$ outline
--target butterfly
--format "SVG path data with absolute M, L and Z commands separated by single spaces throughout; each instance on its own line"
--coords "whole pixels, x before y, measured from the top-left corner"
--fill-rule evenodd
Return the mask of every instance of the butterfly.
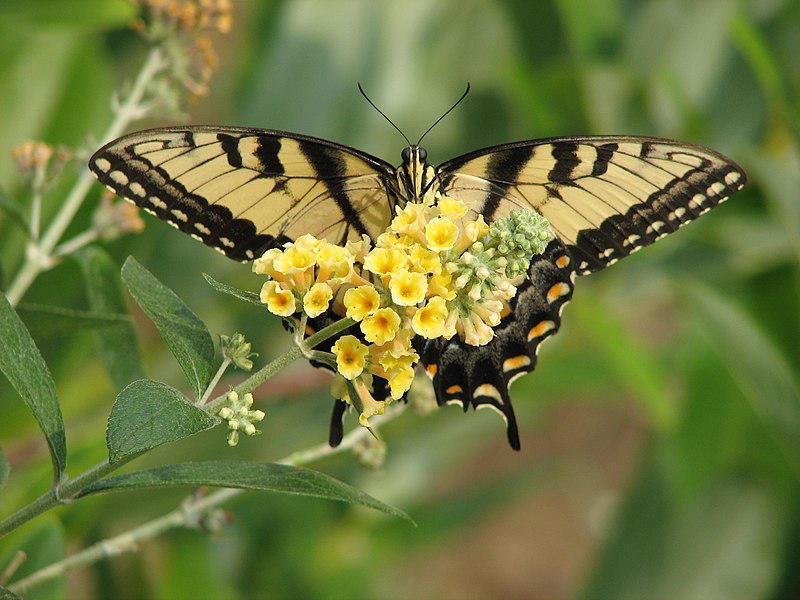
M 491 342 L 483 346 L 471 346 L 458 339 L 415 340 L 423 365 L 432 380 L 438 404 L 496 408 L 505 419 L 510 447 L 520 449 L 519 433 L 508 389 L 512 381 L 535 368 L 539 344 L 559 330 L 562 309 L 572 296 L 575 277 L 598 271 L 687 224 L 741 189 L 747 176 L 735 162 L 708 148 L 659 138 L 623 136 L 559 137 L 518 142 L 476 150 L 434 167 L 428 163 L 426 149 L 412 144 L 403 150 L 399 167 L 364 152 L 326 140 L 283 131 L 234 127 L 188 126 L 145 130 L 121 137 L 97 150 L 88 165 L 99 181 L 118 194 L 234 260 L 249 261 L 306 233 L 339 244 L 367 235 L 373 240 L 388 227 L 397 207 L 419 200 L 429 189 L 457 199 L 490 223 L 521 207 L 546 216 L 554 237 L 543 254 L 537 255 Z M 331 425 L 331 444 L 340 442 L 345 404 L 337 399 Z M 387 395 L 379 383 L 374 393 Z

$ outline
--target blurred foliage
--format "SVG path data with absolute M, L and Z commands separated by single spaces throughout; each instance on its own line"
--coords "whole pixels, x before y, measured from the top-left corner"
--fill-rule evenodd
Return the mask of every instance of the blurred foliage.
M 191 122 L 260 126 L 326 137 L 398 162 L 403 140 L 357 93 L 357 81 L 413 141 L 471 83 L 469 98 L 424 139 L 434 163 L 485 145 L 534 137 L 600 133 L 659 135 L 710 146 L 738 160 L 751 177 L 747 188 L 709 216 L 603 273 L 580 281 L 560 334 L 543 350 L 537 371 L 515 384 L 513 393 L 522 431 L 522 453 L 511 453 L 496 415 L 444 409 L 425 416 L 409 411 L 383 431 L 390 452 L 382 469 L 367 472 L 348 456 L 328 460 L 317 467 L 411 513 L 419 527 L 350 506 L 252 492 L 231 505 L 232 523 L 217 537 L 186 530 L 148 543 L 138 553 L 104 562 L 30 594 L 29 598 L 463 598 L 792 599 L 800 591 L 800 127 L 800 3 L 792 0 L 623 0 L 373 1 L 365 0 L 258 2 L 237 0 L 233 33 L 216 44 L 221 60 L 209 97 L 185 108 Z M 128 26 L 134 10 L 123 0 L 48 0 L 6 0 L 0 7 L 0 184 L 9 200 L 27 202 L 8 150 L 29 138 L 78 147 L 80 170 L 110 118 L 110 97 L 133 76 L 147 48 Z M 241 288 L 258 286 L 248 271 L 150 218 L 145 233 L 113 242 L 107 248 L 120 266 L 130 253 L 168 284 L 218 333 L 245 332 L 264 362 L 290 344 L 279 324 L 256 309 L 210 289 L 200 272 Z M 230 458 L 273 460 L 325 438 L 330 407 L 326 380 L 299 363 L 259 394 L 268 412 L 263 435 L 230 450 L 214 431 L 156 451 L 137 464 Z M 72 474 L 103 459 L 105 422 L 118 387 L 105 372 L 94 335 L 90 329 L 37 336 L 64 405 Z M 32 522 L 0 545 L 0 571 L 17 547 L 29 552 L 24 572 L 173 509 L 182 492 L 163 491 L 87 499 Z M 23 404 L 4 380 L 0 384 L 0 441 L 12 470 L 0 497 L 3 515 L 34 498 L 48 486 L 47 448 Z M 68 261 L 40 277 L 24 301 L 76 310 L 88 308 L 79 262 Z M 181 386 L 180 372 L 154 328 L 137 314 L 137 330 L 147 376 Z M 13 217 L 0 216 L 0 265 L 7 281 L 21 261 L 25 240 Z M 56 210 L 67 181 L 50 191 L 44 219 Z

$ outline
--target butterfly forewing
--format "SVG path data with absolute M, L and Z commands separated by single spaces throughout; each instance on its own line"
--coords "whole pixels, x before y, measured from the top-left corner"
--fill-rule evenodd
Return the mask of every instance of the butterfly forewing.
M 440 166 L 438 171 L 444 192 L 464 200 L 489 221 L 502 217 L 517 207 L 541 212 L 549 221 L 552 231 L 567 247 L 575 259 L 577 274 L 584 274 L 604 268 L 617 260 L 675 230 L 721 202 L 744 185 L 745 173 L 732 161 L 706 148 L 655 138 L 606 136 L 536 140 L 483 149 L 452 160 Z
M 190 127 L 148 130 L 125 136 L 101 148 L 91 159 L 90 167 L 100 181 L 122 196 L 234 259 L 251 261 L 269 248 L 308 233 L 335 243 L 359 239 L 363 233 L 375 238 L 389 225 L 395 200 L 390 185 L 394 180 L 394 168 L 387 163 L 351 148 L 323 140 L 277 131 L 237 128 Z

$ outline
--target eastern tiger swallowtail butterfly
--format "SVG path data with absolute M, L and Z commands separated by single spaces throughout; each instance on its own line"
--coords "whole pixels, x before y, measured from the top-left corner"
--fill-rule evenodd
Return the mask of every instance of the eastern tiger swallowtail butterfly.
M 745 185 L 745 172 L 728 158 L 703 147 L 663 139 L 625 136 L 567 137 L 525 141 L 477 150 L 434 167 L 428 164 L 426 150 L 414 144 L 404 149 L 399 167 L 356 149 L 325 140 L 281 131 L 230 127 L 194 126 L 154 129 L 134 133 L 106 144 L 93 155 L 88 167 L 111 190 L 236 261 L 248 261 L 305 233 L 337 243 L 360 239 L 363 233 L 374 239 L 389 226 L 395 207 L 417 200 L 430 188 L 462 201 L 489 223 L 519 207 L 539 212 L 548 219 L 554 236 L 544 254 L 535 257 L 507 315 L 495 329 L 495 338 L 486 346 L 470 346 L 457 339 L 417 340 L 421 360 L 432 380 L 438 403 L 495 408 L 506 418 L 509 444 L 519 450 L 520 442 L 508 388 L 512 381 L 535 367 L 539 344 L 559 329 L 561 311 L 572 295 L 574 276 L 595 272 L 674 231 L 714 207 Z M 331 444 L 341 441 L 344 402 L 336 400 L 331 429 Z

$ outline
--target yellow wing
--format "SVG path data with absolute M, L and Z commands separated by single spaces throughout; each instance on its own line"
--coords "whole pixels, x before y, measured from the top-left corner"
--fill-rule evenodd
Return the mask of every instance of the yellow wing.
M 449 161 L 438 168 L 438 175 L 444 192 L 464 201 L 489 221 L 502 217 L 515 207 L 535 210 L 547 218 L 555 235 L 566 245 L 575 261 L 578 275 L 596 271 L 676 230 L 724 200 L 745 185 L 745 173 L 733 161 L 709 149 L 669 140 L 623 136 L 604 136 L 543 139 L 485 148 Z
M 89 166 L 99 180 L 113 191 L 233 259 L 252 260 L 268 249 L 308 233 L 335 243 L 358 238 L 365 233 L 374 238 L 389 225 L 396 200 L 389 185 L 395 180 L 394 168 L 388 163 L 352 148 L 324 140 L 280 131 L 255 129 L 194 126 L 145 130 L 122 137 L 104 146 L 91 157 Z

